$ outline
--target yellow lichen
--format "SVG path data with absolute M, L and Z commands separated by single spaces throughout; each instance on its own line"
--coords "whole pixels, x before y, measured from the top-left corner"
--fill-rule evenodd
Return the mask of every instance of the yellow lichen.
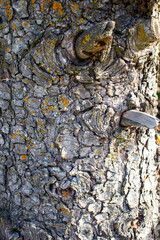
M 138 37 L 140 42 L 143 43 L 145 40 L 146 42 L 147 36 L 147 35 L 142 24 L 140 23 L 138 23 Z
M 90 39 L 90 35 L 88 33 L 85 37 L 85 39 L 88 43 Z
M 87 44 L 85 43 L 89 42 L 90 38 L 90 35 L 88 33 L 85 37 L 85 40 L 82 40 L 82 44 Z

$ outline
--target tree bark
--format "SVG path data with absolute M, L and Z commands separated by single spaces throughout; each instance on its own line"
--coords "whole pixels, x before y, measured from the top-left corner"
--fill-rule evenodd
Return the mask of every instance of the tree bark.
M 0 54 L 1 66 L 0 73 L 1 77 L 0 86 L 0 188 L 0 239 L 51 240 L 112 240 L 125 239 L 150 240 L 159 238 L 158 219 L 158 198 L 157 189 L 158 167 L 156 127 L 157 97 L 158 56 L 159 50 L 158 41 L 160 37 L 159 12 L 160 4 L 155 0 L 146 1 L 142 0 L 92 0 L 78 1 L 68 0 L 64 1 L 40 0 L 9 0 L 0 2 L 0 37 L 1 49 Z

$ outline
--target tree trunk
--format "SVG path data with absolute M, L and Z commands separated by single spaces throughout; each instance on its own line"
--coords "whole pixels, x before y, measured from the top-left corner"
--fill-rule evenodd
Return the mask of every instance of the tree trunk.
M 0 102 L 0 153 L 1 157 L 0 166 L 0 239 L 53 240 L 96 240 L 141 239 L 145 240 L 158 239 L 158 210 L 157 181 L 158 171 L 157 144 L 156 131 L 157 121 L 155 117 L 157 110 L 158 41 L 160 34 L 158 0 L 103 0 L 67 1 L 37 0 L 9 0 L 0 2 L 0 22 L 1 30 L 0 34 L 1 48 L 0 57 L 1 61 Z

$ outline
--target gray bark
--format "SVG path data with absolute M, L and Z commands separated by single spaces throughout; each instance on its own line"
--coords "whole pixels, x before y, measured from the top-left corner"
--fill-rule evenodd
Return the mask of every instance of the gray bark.
M 71 0 L 61 1 L 9 0 L 0 2 L 0 40 L 1 46 L 0 57 L 1 63 L 0 76 L 0 188 L 0 239 L 51 240 L 109 240 L 128 239 L 146 240 L 158 239 L 158 202 L 157 185 L 158 169 L 156 129 L 151 129 L 152 123 L 145 123 L 146 119 L 138 120 L 139 126 L 132 124 L 121 126 L 122 116 L 125 111 L 134 110 L 147 113 L 155 117 L 157 110 L 157 96 L 158 52 L 158 41 L 160 37 L 159 12 L 159 1 L 145 1 L 95 0 L 75 1 Z M 133 115 L 132 123 L 136 121 Z

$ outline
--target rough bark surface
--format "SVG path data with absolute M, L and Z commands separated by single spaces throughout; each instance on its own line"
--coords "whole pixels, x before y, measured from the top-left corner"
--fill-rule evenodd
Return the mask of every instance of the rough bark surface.
M 128 239 L 147 240 L 158 239 L 158 198 L 156 189 L 157 183 L 156 130 L 142 127 L 121 127 L 119 123 L 123 112 L 132 108 L 155 116 L 157 103 L 156 90 L 158 66 L 158 40 L 160 36 L 158 1 L 96 0 L 75 1 L 71 0 L 62 1 L 42 0 L 9 0 L 0 2 L 0 40 L 1 44 L 0 55 L 1 66 L 0 73 L 0 189 L 0 239 L 51 240 L 111 240 Z M 110 22 L 111 30 L 103 35 L 100 26 L 106 22 Z

